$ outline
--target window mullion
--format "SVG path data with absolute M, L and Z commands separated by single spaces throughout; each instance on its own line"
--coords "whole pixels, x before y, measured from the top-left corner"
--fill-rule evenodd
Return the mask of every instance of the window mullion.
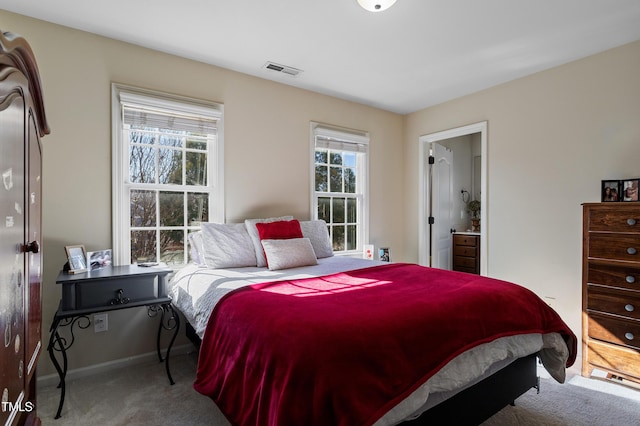
M 156 203 L 155 201 L 156 207 L 156 212 L 155 210 L 156 218 L 156 222 L 155 226 L 156 234 L 156 261 L 159 262 L 161 258 L 160 255 L 160 224 L 161 226 L 160 219 L 160 190 L 155 191 Z
M 182 230 L 183 238 L 183 244 L 184 262 L 188 262 L 188 231 L 190 224 L 190 218 L 188 217 L 188 213 L 189 209 L 187 204 L 188 202 L 188 193 L 186 190 L 183 194 L 183 210 L 184 218 Z

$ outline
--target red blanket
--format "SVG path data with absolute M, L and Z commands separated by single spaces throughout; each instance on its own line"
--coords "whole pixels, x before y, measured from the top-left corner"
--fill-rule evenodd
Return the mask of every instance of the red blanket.
M 455 356 L 475 346 L 498 338 L 517 334 L 561 332 L 571 352 L 568 367 L 575 361 L 577 339 L 557 314 L 529 290 L 511 283 L 473 275 L 428 268 L 409 264 L 390 264 L 317 278 L 252 285 L 227 294 L 214 308 L 204 335 L 194 387 L 199 392 L 212 398 L 233 425 L 366 425 L 374 422 L 423 383 Z

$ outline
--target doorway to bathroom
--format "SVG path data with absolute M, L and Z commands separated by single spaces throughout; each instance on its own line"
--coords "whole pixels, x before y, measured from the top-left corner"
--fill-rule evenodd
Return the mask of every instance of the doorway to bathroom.
M 421 136 L 419 140 L 420 161 L 419 204 L 419 264 L 445 269 L 451 269 L 452 261 L 452 232 L 477 232 L 480 236 L 480 271 L 482 275 L 487 275 L 487 237 L 488 233 L 487 212 L 487 121 Z M 480 220 L 479 230 L 473 230 L 471 222 L 473 212 L 469 212 L 469 202 L 479 200 L 481 209 L 478 215 Z

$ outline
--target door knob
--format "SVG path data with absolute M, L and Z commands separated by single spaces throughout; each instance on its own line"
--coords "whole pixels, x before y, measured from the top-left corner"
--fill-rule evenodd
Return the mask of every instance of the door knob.
M 24 246 L 24 252 L 40 253 L 39 252 L 39 245 L 38 241 L 31 241 L 33 242 L 29 242 L 25 245 Z

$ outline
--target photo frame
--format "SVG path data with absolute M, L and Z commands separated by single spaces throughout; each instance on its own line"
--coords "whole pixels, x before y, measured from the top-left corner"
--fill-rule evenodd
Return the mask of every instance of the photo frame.
M 101 269 L 112 265 L 112 249 L 105 249 L 97 251 L 87 252 L 87 267 L 91 270 Z
M 382 261 L 390 262 L 391 261 L 390 250 L 388 247 L 380 247 L 378 253 L 379 251 L 379 260 Z
M 70 246 L 65 246 L 65 251 L 68 259 L 69 269 L 68 273 L 72 274 L 86 272 L 88 271 L 87 260 L 87 256 L 86 251 L 84 245 L 72 245 Z
M 620 201 L 621 197 L 621 186 L 619 180 L 603 180 L 601 186 L 601 202 L 616 202 Z
M 630 179 L 622 180 L 620 185 L 621 195 L 621 200 L 625 202 L 633 201 L 637 202 L 638 200 L 639 202 L 638 191 L 640 184 L 640 178 Z
M 370 244 L 367 244 L 363 246 L 363 258 L 369 260 L 373 260 L 374 258 L 374 246 Z

